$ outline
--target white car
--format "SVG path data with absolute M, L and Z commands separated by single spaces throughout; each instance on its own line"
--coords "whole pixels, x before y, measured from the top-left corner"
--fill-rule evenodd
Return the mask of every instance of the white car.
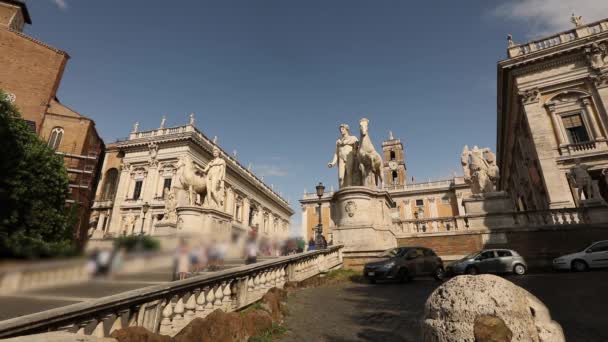
M 591 244 L 591 245 L 580 252 L 561 256 L 553 260 L 553 268 L 556 270 L 571 270 L 580 272 L 592 268 L 608 267 L 608 240 L 602 240 Z

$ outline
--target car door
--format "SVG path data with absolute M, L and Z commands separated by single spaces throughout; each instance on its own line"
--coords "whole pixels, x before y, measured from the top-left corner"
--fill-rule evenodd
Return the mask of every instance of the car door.
M 480 272 L 485 273 L 492 273 L 496 272 L 497 260 L 496 256 L 494 251 L 485 251 L 480 254 L 476 260 L 478 260 L 477 266 Z
M 407 267 L 411 274 L 416 275 L 420 275 L 424 273 L 424 255 L 421 249 L 416 248 L 409 251 L 406 256 L 407 262 Z
M 608 267 L 608 241 L 602 241 L 604 242 L 599 242 L 593 245 L 586 251 L 587 255 L 587 259 L 591 268 Z
M 511 251 L 507 250 L 498 250 L 496 251 L 497 259 L 496 268 L 496 272 L 508 272 L 512 271 L 513 266 L 513 255 Z
M 424 272 L 428 274 L 430 274 L 434 273 L 434 272 L 437 267 L 437 256 L 432 250 L 424 248 L 426 249 L 423 249 L 424 255 Z

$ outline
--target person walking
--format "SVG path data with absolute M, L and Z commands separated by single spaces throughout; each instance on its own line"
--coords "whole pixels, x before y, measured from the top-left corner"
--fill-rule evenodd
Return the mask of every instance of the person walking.
M 188 247 L 186 241 L 183 239 L 178 247 L 177 254 L 177 267 L 178 279 L 181 280 L 186 279 L 189 271 L 190 265 L 190 255 L 188 251 Z
M 252 264 L 257 262 L 257 255 L 258 249 L 257 244 L 254 237 L 249 237 L 246 243 L 245 248 L 245 262 L 248 266 L 248 264 Z
M 309 241 L 308 242 L 308 251 L 312 251 L 316 249 L 315 242 L 313 238 L 311 237 Z

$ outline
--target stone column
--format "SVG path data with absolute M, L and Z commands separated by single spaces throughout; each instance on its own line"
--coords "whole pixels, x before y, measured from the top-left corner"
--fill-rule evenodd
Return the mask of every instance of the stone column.
M 226 207 L 226 213 L 232 216 L 234 221 L 235 219 L 236 221 L 237 216 L 235 212 L 235 196 L 234 189 L 231 187 L 227 186 L 226 188 L 227 192 Z
M 122 222 L 121 212 L 120 207 L 129 194 L 127 192 L 131 182 L 130 172 L 129 167 L 123 167 L 121 171 L 116 192 L 114 198 L 109 225 L 107 227 L 107 233 L 119 233 L 121 228 L 120 226 Z
M 597 92 L 600 97 L 596 99 L 596 107 L 602 123 L 605 129 L 608 124 L 608 72 L 604 72 L 604 73 L 598 76 L 594 79 L 594 83 Z M 602 113 L 603 115 L 599 114 Z
M 547 103 L 546 106 L 547 109 L 551 118 L 553 128 L 553 132 L 557 142 L 558 146 L 560 146 L 564 145 L 565 141 L 564 133 L 559 120 L 556 113 L 555 112 L 555 104 L 551 103 Z
M 404 210 L 405 219 L 408 220 L 412 219 L 412 215 L 411 208 L 410 200 L 403 200 Z
M 600 140 L 604 139 L 604 136 L 602 132 L 602 128 L 596 119 L 595 111 L 594 110 L 591 105 L 591 102 L 589 98 L 590 97 L 586 97 L 581 100 L 591 124 L 592 128 L 593 134 L 596 140 Z
M 146 201 L 150 203 L 156 195 L 156 191 L 158 176 L 158 164 L 151 164 L 148 168 L 147 173 L 144 177 L 142 187 L 142 193 L 141 197 L 142 201 L 146 202 Z
M 103 231 L 103 225 L 106 215 L 105 211 L 100 211 L 100 215 L 99 215 L 97 224 L 96 229 L 98 231 Z
M 249 219 L 250 203 L 248 198 L 244 197 L 243 200 L 243 207 L 242 220 L 243 224 L 247 227 L 249 227 Z
M 301 206 L 302 210 L 302 220 L 301 230 L 303 238 L 307 241 L 308 237 L 308 232 L 307 211 L 307 207 L 304 205 Z

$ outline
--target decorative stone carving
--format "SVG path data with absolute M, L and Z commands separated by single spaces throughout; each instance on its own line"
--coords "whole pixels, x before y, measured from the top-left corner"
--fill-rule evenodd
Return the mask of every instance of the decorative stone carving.
M 151 166 L 157 166 L 158 164 L 157 156 L 158 154 L 158 145 L 155 143 L 153 142 L 148 145 L 149 153 L 149 162 Z
M 513 35 L 509 34 L 508 33 L 507 38 L 508 47 L 511 47 L 515 45 L 513 41 L 512 36 Z
M 599 70 L 606 65 L 605 57 L 606 58 L 608 48 L 607 48 L 606 44 L 602 43 L 599 44 L 594 42 L 589 47 L 585 48 L 586 57 L 592 69 Z
M 360 147 L 359 145 L 357 156 L 361 173 L 362 185 L 367 186 L 372 188 L 377 187 L 381 187 L 383 182 L 383 174 L 382 169 L 383 163 L 382 158 L 378 152 L 375 149 L 369 136 L 368 131 L 369 120 L 363 117 L 360 121 Z
M 159 128 L 162 129 L 164 129 L 166 125 L 166 117 L 164 116 L 162 116 L 160 126 Z
M 177 206 L 177 202 L 175 194 L 173 190 L 166 188 L 165 191 L 164 204 L 165 204 L 163 221 L 177 223 L 177 215 L 176 210 Z
M 338 164 L 339 183 L 339 187 L 342 188 L 347 186 L 358 185 L 358 172 L 356 160 L 356 151 L 358 143 L 358 139 L 350 134 L 350 129 L 348 124 L 340 124 L 339 129 L 341 136 L 336 142 L 336 149 L 332 161 L 328 165 L 330 168 Z
M 137 133 L 139 128 L 139 122 L 135 122 L 133 126 L 132 133 Z
M 575 161 L 575 165 L 571 168 L 569 173 L 567 175 L 571 181 L 573 186 L 577 188 L 577 194 L 578 200 L 583 200 L 583 191 L 591 198 L 586 199 L 593 199 L 594 193 L 592 184 L 592 180 L 587 170 L 588 166 L 580 164 L 580 159 L 577 158 Z
M 595 76 L 592 76 L 594 83 L 597 88 L 601 88 L 608 87 L 608 71 L 606 72 L 605 72 Z
M 191 113 L 189 116 L 189 125 L 194 126 L 195 124 L 195 120 L 194 113 Z
M 218 147 L 213 147 L 213 155 L 214 159 L 210 161 L 208 165 L 204 168 L 203 172 L 206 173 L 206 184 L 208 195 L 206 199 L 206 204 L 215 209 L 218 209 L 222 207 L 224 202 L 224 194 L 225 188 L 224 183 L 226 168 L 226 161 L 220 157 L 220 151 Z
M 577 28 L 583 26 L 582 17 L 583 16 L 575 16 L 575 15 L 573 12 L 571 16 L 571 21 Z
M 537 89 L 532 89 L 524 91 L 523 91 L 519 93 L 522 98 L 523 103 L 525 104 L 529 104 L 534 103 L 539 101 L 540 97 L 540 91 Z
M 463 167 L 465 182 L 471 185 L 471 190 L 474 195 L 479 195 L 485 193 L 496 191 L 496 184 L 499 178 L 499 169 L 496 163 L 496 158 L 489 148 L 479 149 L 476 145 L 470 152 L 466 144 L 461 155 L 461 163 Z
M 355 214 L 357 207 L 355 202 L 353 201 L 348 201 L 345 205 L 345 210 L 347 213 L 349 217 L 353 217 Z
M 207 187 L 206 176 L 198 174 L 193 162 L 190 157 L 187 155 L 179 158 L 176 166 L 177 170 L 177 179 L 179 183 L 176 187 L 187 191 L 188 195 L 188 201 L 190 206 L 194 206 L 196 202 L 196 197 L 197 193 L 202 198 L 207 192 Z

